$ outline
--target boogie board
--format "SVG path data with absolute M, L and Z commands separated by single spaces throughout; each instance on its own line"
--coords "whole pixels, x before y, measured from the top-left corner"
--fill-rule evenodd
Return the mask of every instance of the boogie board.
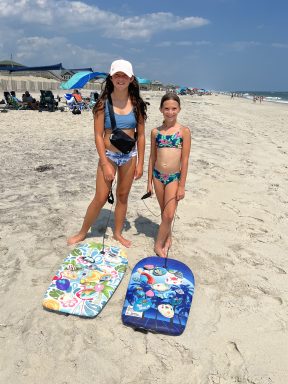
M 80 244 L 73 250 L 63 262 L 53 279 L 45 294 L 43 302 L 43 307 L 48 310 L 86 317 L 94 317 L 101 312 L 101 311 L 111 297 L 121 281 L 127 268 L 128 262 L 126 255 L 119 247 L 111 246 L 105 246 L 102 254 L 102 244 L 92 243 Z
M 153 256 L 142 259 L 133 268 L 127 291 L 122 312 L 122 320 L 125 325 L 130 326 L 135 329 L 144 330 L 171 335 L 180 335 L 185 329 L 194 293 L 194 277 L 192 272 L 183 262 L 169 258 L 165 260 L 159 257 Z

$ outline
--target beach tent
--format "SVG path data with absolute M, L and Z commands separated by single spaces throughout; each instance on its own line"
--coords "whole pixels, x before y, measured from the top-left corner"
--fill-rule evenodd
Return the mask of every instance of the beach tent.
M 1 68 L 0 69 L 3 70 L 11 72 L 15 72 L 30 71 L 32 72 L 37 71 L 42 71 L 40 72 L 47 71 L 59 70 L 63 69 L 62 64 L 63 63 L 60 63 L 55 65 L 41 66 L 33 67 L 21 66 L 23 67 L 18 66 L 18 67 L 11 65 Z
M 89 72 L 93 72 L 93 69 L 90 67 L 86 67 L 88 68 L 65 68 L 65 70 L 72 72 L 81 72 L 85 71 Z
M 20 64 L 1 64 L 0 62 L 0 71 L 19 72 L 26 71 L 30 71 L 32 72 L 37 71 L 43 71 L 41 72 L 47 71 L 60 70 L 64 70 L 72 72 L 87 71 L 93 72 L 93 70 L 91 67 L 83 68 L 77 68 L 67 69 L 62 66 L 62 63 L 57 64 L 53 65 L 32 67 L 28 67 Z
M 66 90 L 77 88 L 82 88 L 84 87 L 86 83 L 95 78 L 101 78 L 105 79 L 106 78 L 108 74 L 103 72 L 98 72 L 82 71 L 84 72 L 79 72 L 75 74 L 67 81 L 60 84 L 60 88 Z
M 178 87 L 180 88 L 176 89 L 176 93 L 179 94 L 183 95 L 186 94 L 186 93 L 188 89 L 188 87 L 182 86 L 183 87 Z

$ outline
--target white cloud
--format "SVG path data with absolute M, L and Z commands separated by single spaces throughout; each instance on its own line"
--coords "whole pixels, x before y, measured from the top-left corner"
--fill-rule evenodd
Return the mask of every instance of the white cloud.
M 195 44 L 191 41 L 179 41 L 175 43 L 175 45 L 182 46 L 191 46 Z
M 227 46 L 233 50 L 238 51 L 244 51 L 244 50 L 258 46 L 262 45 L 261 44 L 261 43 L 253 41 L 238 41 L 227 45 Z
M 102 10 L 96 6 L 89 5 L 81 1 L 55 0 L 14 0 L 13 3 L 9 0 L 1 0 L 0 7 L 0 20 L 10 22 L 14 20 L 18 24 L 29 24 L 29 26 L 36 25 L 45 28 L 57 28 L 57 30 L 70 30 L 74 28 L 80 32 L 84 30 L 99 31 L 102 35 L 110 38 L 128 40 L 137 38 L 140 39 L 148 39 L 154 34 L 160 31 L 171 30 L 179 30 L 197 28 L 209 24 L 209 20 L 204 18 L 191 16 L 182 18 L 167 12 L 162 12 L 130 17 L 124 17 L 115 13 Z
M 212 44 L 208 41 L 174 41 L 176 42 L 168 41 L 164 41 L 155 45 L 158 47 L 162 47 L 162 48 L 174 46 L 199 46 L 206 46 Z
M 18 40 L 18 51 L 15 60 L 25 63 L 28 62 L 39 62 L 39 52 L 45 52 L 45 64 L 47 64 L 47 58 L 49 58 L 48 64 L 52 64 L 62 62 L 64 67 L 70 67 L 87 66 L 87 62 L 98 70 L 106 70 L 115 56 L 97 51 L 94 49 L 84 48 L 71 43 L 65 38 L 61 37 L 57 37 L 50 39 L 34 36 L 36 37 L 23 38 Z
M 286 49 L 288 48 L 288 44 L 280 43 L 272 43 L 272 47 L 277 48 L 281 48 L 281 49 L 285 48 L 283 49 L 287 48 Z
M 119 53 L 129 59 L 138 54 L 142 54 L 146 46 L 138 42 L 149 42 L 153 36 L 160 32 L 167 31 L 175 31 L 174 38 L 178 31 L 201 27 L 210 24 L 208 20 L 203 18 L 190 16 L 184 17 L 177 16 L 170 12 L 157 12 L 131 16 L 121 15 L 119 7 L 119 12 L 110 12 L 86 1 L 50 0 L 0 0 L 0 9 L 1 59 L 7 59 L 13 53 L 13 59 L 26 65 L 42 65 L 62 62 L 64 66 L 76 67 L 85 66 L 94 66 L 103 70 L 108 69 L 112 60 L 120 57 Z M 162 46 L 170 46 L 172 42 L 163 42 Z M 189 45 L 189 42 L 179 42 L 180 45 Z M 109 44 L 105 41 L 105 37 L 109 39 Z M 125 44 L 130 40 L 132 44 Z
M 173 42 L 169 41 L 165 41 L 161 42 L 157 44 L 156 43 L 156 47 L 165 47 L 163 48 L 167 47 L 171 47 L 173 44 Z
M 174 44 L 177 44 L 175 45 L 184 46 L 206 46 L 212 44 L 208 41 L 180 41 Z

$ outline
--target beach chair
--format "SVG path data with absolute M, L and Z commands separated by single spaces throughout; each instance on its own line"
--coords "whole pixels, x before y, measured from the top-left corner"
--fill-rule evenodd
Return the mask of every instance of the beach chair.
M 75 111 L 80 111 L 80 112 L 85 109 L 90 110 L 89 104 L 88 106 L 86 102 L 85 102 L 80 94 L 74 93 L 73 94 L 69 93 L 65 93 L 64 95 L 65 101 L 66 99 L 66 104 L 69 110 L 75 113 Z
M 99 97 L 99 96 L 98 92 L 91 92 L 90 94 L 90 98 L 89 107 L 92 109 L 96 103 Z
M 20 110 L 27 109 L 27 106 L 17 101 L 17 99 L 11 95 L 12 94 L 8 91 L 4 91 L 4 97 L 6 104 L 6 109 Z
M 39 108 L 39 112 L 46 111 L 53 112 L 57 109 L 58 105 L 58 103 L 55 99 L 53 94 L 51 90 L 40 90 L 40 97 Z
M 90 110 L 89 104 L 87 104 L 80 93 L 72 93 L 72 98 L 73 96 L 75 104 L 74 106 L 81 111 L 85 109 Z
M 66 102 L 67 107 L 71 112 L 74 109 L 76 104 L 75 105 L 75 100 L 71 93 L 65 93 L 64 96 L 64 98 Z

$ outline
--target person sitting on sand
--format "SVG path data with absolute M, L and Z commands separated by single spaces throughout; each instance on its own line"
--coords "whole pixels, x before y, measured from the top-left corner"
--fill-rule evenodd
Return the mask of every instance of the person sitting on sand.
M 25 92 L 22 96 L 22 102 L 30 108 L 30 109 L 34 110 L 38 109 L 39 105 L 35 98 L 33 98 L 29 92 L 30 91 L 25 91 Z
M 21 100 L 18 99 L 16 95 L 15 91 L 11 91 L 10 94 L 11 96 L 14 100 L 15 101 L 20 104 L 22 103 Z
M 30 91 L 25 91 L 25 92 L 22 97 L 22 101 L 27 103 L 29 102 L 33 102 L 33 99 L 29 92 Z
M 154 186 L 156 195 L 161 211 L 161 216 L 162 220 L 155 243 L 154 248 L 155 253 L 161 257 L 167 257 L 168 251 L 172 243 L 171 227 L 177 206 L 179 200 L 183 199 L 185 195 L 185 186 L 187 174 L 191 143 L 191 134 L 189 128 L 181 125 L 177 122 L 177 117 L 180 111 L 180 98 L 174 93 L 167 93 L 161 98 L 160 109 L 164 118 L 162 126 L 153 129 L 151 133 L 151 142 L 148 172 L 148 179 L 147 192 L 152 195 Z
M 134 75 L 131 63 L 124 60 L 117 60 L 112 63 L 110 72 L 105 82 L 103 91 L 93 109 L 94 119 L 95 144 L 99 157 L 96 179 L 96 190 L 95 195 L 88 208 L 80 231 L 75 235 L 67 239 L 67 243 L 70 245 L 84 240 L 91 226 L 98 216 L 107 199 L 117 172 L 115 219 L 114 238 L 126 247 L 131 247 L 131 242 L 122 236 L 122 231 L 127 210 L 128 196 L 134 179 L 139 179 L 143 173 L 145 142 L 144 124 L 146 119 L 146 105 L 140 95 L 139 83 Z M 112 137 L 112 125 L 109 112 L 109 100 L 112 101 L 112 107 L 115 115 L 116 125 L 119 129 L 125 133 L 132 139 L 135 137 L 135 132 L 137 132 L 137 137 L 136 144 L 129 153 L 123 153 L 111 143 Z

